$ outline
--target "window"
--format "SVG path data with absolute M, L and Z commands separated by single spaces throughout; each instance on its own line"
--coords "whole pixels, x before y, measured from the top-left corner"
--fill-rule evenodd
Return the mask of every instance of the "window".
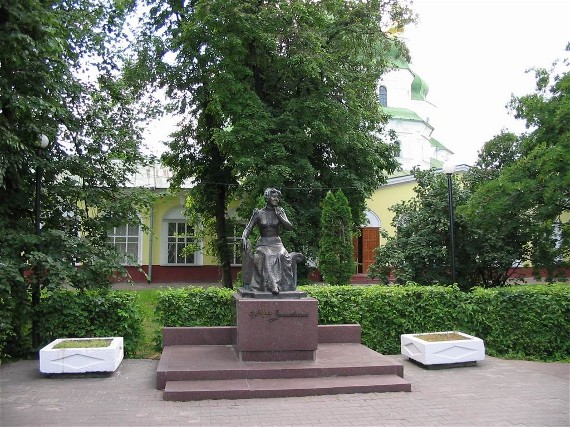
M 117 227 L 113 227 L 113 229 L 108 231 L 107 236 L 107 242 L 116 249 L 117 252 L 124 255 L 123 264 L 130 265 L 139 261 L 140 238 L 140 229 L 138 225 L 125 224 Z
M 402 157 L 401 149 L 401 145 L 400 141 L 396 141 L 395 143 L 394 141 L 394 153 L 396 157 Z
M 173 208 L 166 212 L 163 218 L 161 230 L 160 247 L 160 257 L 162 265 L 202 265 L 203 261 L 203 255 L 201 249 L 202 242 L 196 236 L 192 225 L 188 223 L 184 215 L 183 208 L 179 206 Z
M 195 254 L 184 250 L 187 246 L 195 244 L 195 240 L 192 227 L 184 221 L 169 221 L 167 224 L 167 264 L 195 264 Z
M 380 86 L 378 91 L 379 101 L 381 105 L 382 106 L 387 107 L 387 88 L 384 86 Z

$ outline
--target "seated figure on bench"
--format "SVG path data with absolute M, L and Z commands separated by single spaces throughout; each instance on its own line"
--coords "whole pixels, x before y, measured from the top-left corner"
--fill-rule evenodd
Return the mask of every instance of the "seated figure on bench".
M 282 291 L 294 291 L 296 287 L 296 263 L 304 260 L 304 256 L 298 252 L 288 253 L 279 236 L 280 228 L 291 231 L 293 226 L 288 219 L 283 208 L 279 207 L 281 192 L 274 188 L 267 188 L 264 193 L 266 205 L 263 209 L 254 209 L 252 216 L 242 235 L 242 275 L 245 288 L 260 292 L 270 292 L 275 295 Z M 253 253 L 248 237 L 256 225 L 259 229 L 260 236 Z

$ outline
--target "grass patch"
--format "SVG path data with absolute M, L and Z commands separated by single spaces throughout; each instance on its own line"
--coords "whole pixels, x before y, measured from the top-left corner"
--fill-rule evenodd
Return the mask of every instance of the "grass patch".
M 425 341 L 432 342 L 450 341 L 461 340 L 469 340 L 470 338 L 464 336 L 454 332 L 447 332 L 445 333 L 440 333 L 422 334 L 414 335 L 414 337 Z
M 155 310 L 160 289 L 146 289 L 144 290 L 123 290 L 118 292 L 136 292 L 137 296 L 137 303 L 143 315 L 143 324 L 142 322 L 143 334 L 142 341 L 133 358 L 148 359 L 159 359 L 161 354 L 160 350 L 156 348 L 155 339 L 160 330 L 160 326 L 155 317 Z
M 109 347 L 112 341 L 111 339 L 83 339 L 81 340 L 65 340 L 52 347 L 54 349 L 82 348 L 100 348 Z

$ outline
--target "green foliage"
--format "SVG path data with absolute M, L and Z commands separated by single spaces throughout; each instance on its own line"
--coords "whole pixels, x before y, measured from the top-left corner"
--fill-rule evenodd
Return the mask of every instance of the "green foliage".
M 402 286 L 332 286 L 314 285 L 298 287 L 318 300 L 319 324 L 360 324 L 362 328 L 362 343 L 368 347 L 385 354 L 398 354 L 400 350 L 400 335 L 407 333 L 421 333 L 454 330 L 477 336 L 485 341 L 487 353 L 494 356 L 547 360 L 566 360 L 570 354 L 569 330 L 570 306 L 570 288 L 566 285 L 528 285 L 491 289 L 477 288 L 471 293 L 462 292 L 455 286 L 425 286 L 410 282 Z M 161 292 L 156 311 L 161 326 L 229 326 L 233 324 L 232 311 L 232 291 L 228 289 L 190 287 L 181 289 L 171 289 Z
M 342 188 L 353 210 L 353 224 L 362 223 L 366 200 L 397 166 L 392 147 L 380 136 L 388 119 L 377 106 L 376 81 L 388 67 L 394 51 L 405 52 L 403 44 L 387 32 L 390 27 L 400 28 L 414 19 L 408 7 L 398 2 L 285 1 L 263 2 L 248 0 L 207 0 L 176 5 L 164 0 L 154 2 L 143 21 L 137 56 L 126 73 L 134 85 L 166 88 L 170 109 L 180 115 L 180 127 L 172 136 L 163 160 L 175 173 L 174 181 L 178 184 L 189 177 L 194 180 L 193 197 L 195 210 L 206 218 L 215 218 L 217 244 L 223 249 L 228 230 L 225 214 L 229 200 L 240 200 L 239 216 L 248 219 L 258 197 L 266 187 L 277 187 L 283 192 L 284 208 L 295 227 L 284 242 L 287 248 L 315 260 L 318 247 L 319 204 L 328 188 Z M 222 258 L 224 273 L 230 265 Z
M 430 284 L 445 283 L 452 284 L 450 257 L 450 249 L 448 186 L 445 174 L 437 174 L 434 170 L 422 171 L 415 168 L 412 172 L 417 182 L 414 198 L 397 204 L 389 209 L 395 213 L 392 223 L 396 230 L 396 236 L 389 236 L 383 233 L 386 244 L 376 249 L 375 260 L 368 273 L 369 277 L 378 277 L 387 284 L 389 274 L 394 274 L 398 283 L 412 282 Z M 467 226 L 459 216 L 454 222 L 456 250 L 456 281 L 464 290 L 477 281 L 471 269 L 472 263 L 463 243 L 470 234 Z M 460 185 L 457 179 L 452 179 L 455 206 L 462 204 L 468 196 L 466 189 Z
M 568 285 L 559 284 L 555 285 L 532 285 L 484 290 L 480 288 L 475 289 L 470 296 L 470 305 L 469 322 L 472 326 L 472 332 L 485 340 L 488 354 L 495 356 L 518 358 L 534 358 L 542 360 L 565 360 L 570 354 L 570 291 Z
M 437 286 L 421 286 L 413 283 L 406 286 L 386 287 L 382 286 L 344 287 L 315 286 L 305 286 L 301 288 L 319 301 L 319 324 L 330 324 L 359 323 L 362 327 L 362 341 L 364 345 L 385 354 L 397 354 L 400 350 L 400 334 L 463 329 L 463 321 L 460 309 L 465 297 L 457 288 Z
M 50 2 L 28 1 L 2 2 L 0 7 L 0 128 L 0 233 L 3 239 L 0 249 L 1 269 L 0 298 L 5 301 L 2 319 L 11 319 L 7 327 L 9 351 L 19 353 L 28 347 L 30 305 L 37 305 L 37 298 L 29 299 L 30 285 L 34 283 L 47 290 L 67 285 L 78 288 L 110 287 L 112 276 L 122 271 L 121 260 L 107 245 L 107 231 L 114 226 L 141 223 L 138 214 L 148 206 L 153 197 L 144 189 L 123 190 L 127 179 L 146 161 L 140 150 L 142 135 L 141 123 L 155 113 L 151 97 L 142 97 L 126 86 L 116 71 L 121 67 L 125 33 L 122 28 L 133 2 L 97 0 L 70 2 L 58 0 Z M 35 220 L 37 179 L 40 184 L 39 196 L 41 232 L 37 234 Z M 38 147 L 41 133 L 46 135 L 51 143 L 44 150 Z
M 346 285 L 350 283 L 350 279 L 355 270 L 355 265 L 353 255 L 352 230 L 353 225 L 351 211 L 348 201 L 340 189 L 335 194 L 329 190 L 323 202 L 321 218 L 321 234 L 319 242 L 319 247 L 318 266 L 326 282 L 335 285 Z
M 233 321 L 232 306 L 232 296 L 235 292 L 234 290 L 225 288 L 209 287 L 205 288 L 201 287 L 190 287 L 185 288 L 171 289 L 161 292 L 159 296 L 156 308 L 156 313 L 159 323 L 164 326 L 227 326 L 231 325 Z
M 22 354 L 22 337 L 25 333 L 26 318 L 29 314 L 28 301 L 28 295 L 26 291 L 27 286 L 24 279 L 13 265 L 4 261 L 2 246 L 0 248 L 0 360 L 3 360 L 9 353 Z M 12 286 L 13 282 L 17 286 Z M 11 278 L 15 278 L 12 282 Z
M 487 180 L 477 185 L 471 198 L 463 211 L 465 218 L 479 229 L 484 243 L 486 232 L 499 232 L 505 237 L 500 244 L 511 242 L 510 249 L 512 260 L 529 261 L 536 270 L 543 268 L 547 269 L 550 282 L 560 275 L 570 259 L 570 247 L 569 242 L 570 224 L 567 213 L 570 207 L 570 75 L 565 62 L 565 69 L 558 74 L 542 69 L 536 70 L 536 93 L 511 99 L 510 106 L 517 118 L 526 120 L 529 132 L 520 136 L 514 145 L 517 149 L 515 155 L 508 153 L 508 160 L 493 179 Z M 513 253 L 512 248 L 516 248 L 518 253 Z
M 126 356 L 131 356 L 135 354 L 142 338 L 142 315 L 136 301 L 137 295 L 133 293 L 125 293 L 114 291 L 86 291 L 80 292 L 69 290 L 58 290 L 53 292 L 45 293 L 38 308 L 38 315 L 41 320 L 40 325 L 41 329 L 42 343 L 44 345 L 58 338 L 90 338 L 120 336 L 124 338 Z

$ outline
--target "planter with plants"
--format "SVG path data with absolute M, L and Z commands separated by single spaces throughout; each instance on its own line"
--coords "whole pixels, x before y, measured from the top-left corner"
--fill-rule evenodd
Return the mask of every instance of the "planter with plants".
M 450 366 L 455 365 L 462 365 L 474 364 L 478 361 L 483 360 L 485 356 L 485 352 L 484 341 L 479 338 L 461 332 L 453 331 L 413 334 L 405 334 L 401 335 L 401 354 L 421 364 L 429 366 L 446 365 Z
M 50 374 L 59 373 L 113 372 L 116 370 L 123 359 L 124 355 L 123 337 L 105 337 L 103 338 L 69 338 L 57 339 L 52 342 L 40 350 L 39 354 L 40 360 L 40 372 Z

